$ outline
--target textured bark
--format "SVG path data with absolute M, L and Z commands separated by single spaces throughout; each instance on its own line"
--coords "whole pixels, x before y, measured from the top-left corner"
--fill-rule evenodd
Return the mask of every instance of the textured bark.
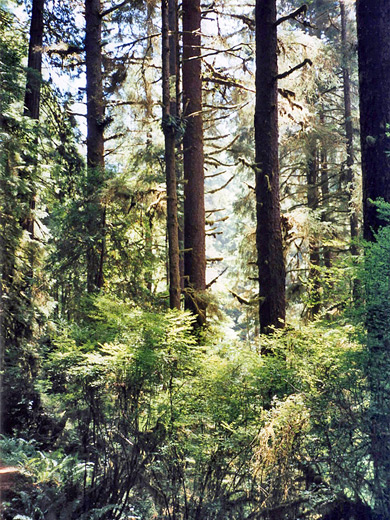
M 182 121 L 182 107 L 181 103 L 182 99 L 181 72 L 181 54 L 178 0 L 170 0 L 169 5 L 169 25 L 173 31 L 170 35 L 170 70 L 171 76 L 175 75 L 175 100 L 171 102 L 171 114 L 176 116 L 178 121 Z M 178 191 L 178 230 L 180 254 L 179 258 L 180 286 L 182 293 L 184 293 L 184 202 L 184 198 Z M 176 173 L 177 183 L 183 184 L 183 173 L 182 162 L 176 161 Z M 176 145 L 177 156 L 183 156 L 182 144 L 182 140 L 177 140 Z
M 177 122 L 176 115 L 176 68 L 175 7 L 175 0 L 162 0 L 162 59 L 163 81 L 163 127 L 165 139 L 165 161 L 166 175 L 167 209 L 168 254 L 170 307 L 180 309 L 181 286 L 180 281 L 180 267 L 177 190 L 176 181 L 176 126 Z
M 279 186 L 278 143 L 277 59 L 276 0 L 256 0 L 256 98 L 255 121 L 256 187 L 257 226 L 256 236 L 260 290 L 260 307 L 259 311 L 261 332 L 269 332 L 271 327 L 283 328 L 285 319 L 285 268 L 283 254 L 280 212 Z
M 88 211 L 88 220 L 87 224 L 89 239 L 87 246 L 87 290 L 91 293 L 103 286 L 103 268 L 105 252 L 105 210 L 100 201 L 99 193 L 104 177 L 104 110 L 102 64 L 101 35 L 102 28 L 101 9 L 101 0 L 85 0 L 85 9 L 86 30 L 85 37 L 86 75 L 87 111 L 87 157 L 88 179 L 87 193 Z
M 30 31 L 29 52 L 28 59 L 27 80 L 24 105 L 24 115 L 31 117 L 33 119 L 38 120 L 40 111 L 41 85 L 42 53 L 43 37 L 43 22 L 44 0 L 34 0 L 32 4 L 32 9 Z
M 186 308 L 192 310 L 197 316 L 197 322 L 200 327 L 205 323 L 206 308 L 202 294 L 206 289 L 205 274 L 206 270 L 205 249 L 205 217 L 204 194 L 204 162 L 203 139 L 202 102 L 201 54 L 201 9 L 199 0 L 183 0 L 183 67 L 183 113 L 187 124 L 183 142 L 184 166 L 184 178 L 185 182 L 184 193 L 184 225 Z
M 361 146 L 363 185 L 363 195 L 364 239 L 373 240 L 375 231 L 384 224 L 377 215 L 376 207 L 369 201 L 380 197 L 390 203 L 390 157 L 388 153 L 390 149 L 390 139 L 389 135 L 390 121 L 390 2 L 386 0 L 358 0 L 356 5 L 357 13 L 359 69 Z
M 351 246 L 351 252 L 354 256 L 358 254 L 357 247 L 355 242 L 358 235 L 358 220 L 357 213 L 353 198 L 354 196 L 354 175 L 353 170 L 354 158 L 353 135 L 352 109 L 351 106 L 351 86 L 349 69 L 348 64 L 348 54 L 347 27 L 346 14 L 344 0 L 340 0 L 341 28 L 342 60 L 343 87 L 344 97 L 344 110 L 347 160 L 346 158 L 346 176 L 349 208 L 350 212 L 350 231 L 352 243 Z
M 321 149 L 320 156 L 321 182 L 320 181 L 321 189 L 321 194 L 323 205 L 327 203 L 329 196 L 329 179 L 328 164 L 327 151 L 324 145 Z M 325 267 L 330 268 L 332 264 L 332 260 L 330 248 L 324 245 L 323 250 L 324 263 Z M 327 211 L 324 209 L 322 212 L 321 219 L 325 221 L 327 220 Z M 322 123 L 323 121 L 323 113 L 320 116 Z
M 24 105 L 24 115 L 39 122 L 41 94 L 42 47 L 43 43 L 43 32 L 44 26 L 43 22 L 44 0 L 34 0 L 32 4 L 28 61 L 27 70 L 27 78 Z M 30 185 L 31 189 L 30 200 L 26 202 L 30 209 L 22 224 L 23 229 L 29 232 L 31 238 L 34 239 L 34 212 L 36 204 L 36 195 L 34 186 Z M 28 161 L 34 169 L 37 167 L 37 159 L 36 154 Z M 36 139 L 34 145 L 38 144 Z
M 309 270 L 309 282 L 310 292 L 309 297 L 310 301 L 309 316 L 314 317 L 320 310 L 320 286 L 321 288 L 319 272 L 320 260 L 320 255 L 318 239 L 310 235 L 309 240 L 309 261 L 310 265 Z M 308 208 L 312 211 L 317 210 L 319 202 L 318 175 L 318 164 L 316 143 L 314 141 L 309 148 L 309 152 L 307 160 L 307 200 Z

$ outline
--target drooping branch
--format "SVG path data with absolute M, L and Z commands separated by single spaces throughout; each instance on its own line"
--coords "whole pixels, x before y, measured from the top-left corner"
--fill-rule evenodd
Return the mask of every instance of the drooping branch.
M 294 72 L 302 68 L 306 65 L 312 65 L 312 61 L 308 58 L 307 57 L 304 61 L 294 67 L 290 69 L 289 70 L 277 75 L 275 78 L 277 80 L 283 79 L 289 76 L 290 75 Z

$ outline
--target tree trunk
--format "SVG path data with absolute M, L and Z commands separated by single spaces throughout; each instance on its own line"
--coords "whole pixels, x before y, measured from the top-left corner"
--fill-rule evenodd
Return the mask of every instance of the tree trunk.
M 175 103 L 171 103 L 171 113 L 176 115 L 178 121 L 182 122 L 182 99 L 181 70 L 181 45 L 180 36 L 178 0 L 174 0 L 170 2 L 169 17 L 169 21 L 170 27 L 174 27 L 174 31 L 170 38 L 170 46 L 171 50 L 170 57 L 170 70 L 175 71 L 176 79 L 176 92 Z M 182 192 L 178 191 L 178 225 L 179 247 L 180 251 L 179 260 L 180 282 L 181 291 L 184 295 L 185 286 L 184 281 L 185 272 L 184 271 L 184 198 Z M 183 173 L 182 160 L 176 162 L 176 173 L 177 183 L 183 184 Z M 176 144 L 177 157 L 183 157 L 183 151 L 181 138 Z
M 390 157 L 388 153 L 390 149 L 390 52 L 390 2 L 386 0 L 358 0 L 356 6 L 357 12 L 359 70 L 361 146 L 362 159 L 363 195 L 364 239 L 373 240 L 375 231 L 385 223 L 378 217 L 376 208 L 371 202 L 380 197 L 390 203 Z
M 39 121 L 41 94 L 42 44 L 43 46 L 43 32 L 44 26 L 43 22 L 44 0 L 34 0 L 32 4 L 28 61 L 27 70 L 27 78 L 24 103 L 24 115 L 36 121 Z M 31 190 L 27 204 L 29 210 L 25 218 L 22 223 L 22 228 L 27 231 L 34 240 L 34 212 L 36 204 L 36 196 L 34 183 L 33 179 L 29 178 L 25 180 L 29 182 Z M 36 153 L 33 153 L 28 160 L 29 165 L 36 169 L 37 165 L 37 160 Z M 38 144 L 36 136 L 32 147 L 36 149 Z
M 206 271 L 205 248 L 205 216 L 204 193 L 204 162 L 203 139 L 202 96 L 201 60 L 201 15 L 200 0 L 183 0 L 183 63 L 182 67 L 183 75 L 183 113 L 187 124 L 183 142 L 184 166 L 184 179 L 185 183 L 184 192 L 184 227 L 186 308 L 192 310 L 197 317 L 197 323 L 199 327 L 205 323 L 206 313 L 206 307 L 202 293 L 204 292 L 206 287 L 205 276 Z
M 102 29 L 101 8 L 101 0 L 85 0 L 85 13 L 86 27 L 85 40 L 86 74 L 87 112 L 87 189 L 86 193 L 88 206 L 87 217 L 88 242 L 87 247 L 87 291 L 91 293 L 103 287 L 103 268 L 105 252 L 105 209 L 100 202 L 100 191 L 104 177 L 104 111 L 102 65 L 101 34 Z
M 30 117 L 35 120 L 39 119 L 40 108 L 41 88 L 42 51 L 43 39 L 43 22 L 44 0 L 34 0 L 32 4 L 32 9 L 30 31 L 29 52 L 28 59 L 27 80 L 24 105 L 24 115 Z
M 176 107 L 176 46 L 175 27 L 171 25 L 175 18 L 174 14 L 175 0 L 162 0 L 162 59 L 163 81 L 163 127 L 165 139 L 165 156 L 167 203 L 167 220 L 169 279 L 170 307 L 180 309 L 181 288 L 180 283 L 180 264 L 178 224 L 178 208 L 176 178 L 176 130 L 177 126 Z
M 358 234 L 358 219 L 355 205 L 353 200 L 354 194 L 354 177 L 353 168 L 354 160 L 353 137 L 352 108 L 351 110 L 351 91 L 350 76 L 348 64 L 348 48 L 347 33 L 346 16 L 344 0 L 340 0 L 341 26 L 342 62 L 344 102 L 345 131 L 346 139 L 346 153 L 347 157 L 346 162 L 346 176 L 350 217 L 351 250 L 351 254 L 356 256 L 358 254 L 356 242 Z
M 327 221 L 328 215 L 328 210 L 327 206 L 329 201 L 329 180 L 327 148 L 322 144 L 320 155 L 320 160 L 321 182 L 320 181 L 321 189 L 322 207 L 321 220 Z M 323 246 L 323 252 L 324 264 L 326 268 L 330 268 L 332 264 L 331 252 L 329 246 Z M 321 124 L 324 124 L 324 116 L 322 111 L 320 117 Z
M 320 255 L 318 239 L 314 236 L 309 236 L 309 309 L 308 316 L 313 317 L 319 312 L 321 307 L 320 286 L 321 288 L 319 271 L 320 261 Z M 317 148 L 315 141 L 315 137 L 308 137 L 314 142 L 310 143 L 307 161 L 307 202 L 309 210 L 313 212 L 317 210 L 319 201 L 318 178 L 318 171 Z
M 255 121 L 256 187 L 257 226 L 256 236 L 260 290 L 260 308 L 259 312 L 261 332 L 266 333 L 273 327 L 279 328 L 284 326 L 285 318 L 285 268 L 283 254 L 280 211 L 279 187 L 278 140 L 277 58 L 276 0 L 256 0 L 256 98 Z

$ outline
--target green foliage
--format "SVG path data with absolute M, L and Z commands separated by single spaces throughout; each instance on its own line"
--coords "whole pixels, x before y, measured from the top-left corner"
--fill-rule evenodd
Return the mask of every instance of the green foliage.
M 389 292 L 390 278 L 390 226 L 386 224 L 375 234 L 375 241 L 366 245 L 365 257 L 362 269 L 362 276 L 365 292 L 365 306 L 366 342 L 369 356 L 365 367 L 368 381 L 369 395 L 370 399 L 367 417 L 370 425 L 370 454 L 373 466 L 373 491 L 374 509 L 380 518 L 388 516 L 390 500 L 388 481 L 390 466 L 390 452 L 388 444 L 390 409 L 390 392 L 388 380 L 390 369 L 389 357 L 390 339 L 390 324 L 389 320 L 390 302 Z M 381 220 L 385 223 L 390 222 L 390 205 L 379 199 L 376 203 Z
M 193 340 L 191 319 L 186 314 L 170 311 L 162 315 L 144 311 L 131 302 L 125 303 L 101 295 L 87 307 L 84 319 L 77 325 L 65 326 L 57 336 L 46 361 L 49 398 L 56 401 L 67 420 L 61 442 L 90 465 L 91 475 L 83 502 L 84 511 L 98 510 L 110 503 L 126 510 L 132 506 L 135 514 L 147 519 L 174 509 L 178 518 L 239 519 L 256 511 L 261 514 L 279 507 L 286 508 L 290 515 L 309 510 L 318 512 L 336 496 L 349 490 L 363 499 L 367 494 L 368 473 L 365 423 L 362 419 L 366 406 L 365 378 L 361 368 L 365 362 L 364 351 L 353 340 L 355 332 L 352 326 L 336 324 L 331 327 L 315 324 L 295 330 L 279 331 L 274 336 L 261 338 L 261 345 L 213 343 L 206 337 L 201 348 Z M 264 356 L 259 355 L 260 350 L 270 352 Z M 291 501 L 299 505 L 288 509 Z
M 11 489 L 4 492 L 2 510 L 5 519 L 26 518 L 34 520 L 42 520 L 51 515 L 59 519 L 69 519 L 81 500 L 85 483 L 91 473 L 91 468 L 84 463 L 79 461 L 76 456 L 65 455 L 59 451 L 50 453 L 38 451 L 33 442 L 29 442 L 21 439 L 2 436 L 0 440 L 0 448 L 2 455 L 2 463 L 15 466 L 19 471 L 14 478 L 14 485 Z

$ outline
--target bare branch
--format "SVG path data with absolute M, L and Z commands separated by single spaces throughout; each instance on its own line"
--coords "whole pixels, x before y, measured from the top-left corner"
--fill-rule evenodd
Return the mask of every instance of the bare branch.
M 244 298 L 240 296 L 236 293 L 231 290 L 228 291 L 237 299 L 239 303 L 247 305 L 251 305 L 251 302 L 245 298 Z
M 307 13 L 308 5 L 304 4 L 293 12 L 287 15 L 280 18 L 276 21 L 276 26 L 280 25 L 282 23 L 290 19 L 292 19 L 296 20 L 297 17 L 301 15 L 305 15 Z
M 306 65 L 312 65 L 312 61 L 310 59 L 306 58 L 305 60 L 296 66 L 285 72 L 277 75 L 275 79 L 278 80 L 285 78 L 294 72 L 302 68 Z
M 127 134 L 123 133 L 117 133 L 115 134 L 110 136 L 104 139 L 105 142 L 107 142 L 107 141 L 123 137 Z
M 206 210 L 205 212 L 206 214 L 210 214 L 218 212 L 225 211 L 225 208 L 220 208 L 222 209 L 218 209 Z
M 207 194 L 213 194 L 217 192 L 222 190 L 223 189 L 234 179 L 235 175 L 233 175 L 225 184 L 220 187 L 213 190 L 208 191 Z
M 224 171 L 218 172 L 214 174 L 205 175 L 205 178 L 213 178 L 221 175 L 227 172 L 226 171 L 225 169 Z
M 236 14 L 219 12 L 220 11 L 215 11 L 216 14 L 230 17 L 231 18 L 237 19 L 241 21 L 248 26 L 249 29 L 254 30 L 255 30 L 255 20 L 244 15 L 240 15 Z
M 123 0 L 122 2 L 117 5 L 111 7 L 104 11 L 100 14 L 101 18 L 102 18 L 108 15 L 124 6 L 130 2 L 130 0 Z
M 206 285 L 206 289 L 209 289 L 222 275 L 226 272 L 228 268 L 225 268 L 219 275 Z M 212 259 L 218 261 L 223 260 L 222 258 L 220 259 Z

